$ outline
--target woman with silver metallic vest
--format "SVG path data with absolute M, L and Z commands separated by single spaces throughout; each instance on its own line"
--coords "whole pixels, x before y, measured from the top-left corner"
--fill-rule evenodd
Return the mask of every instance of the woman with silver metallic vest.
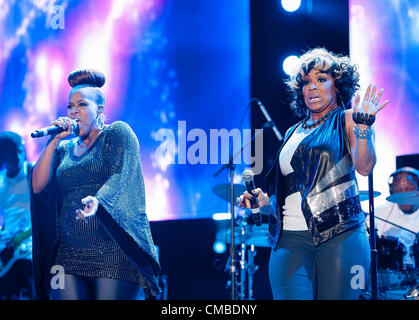
M 368 277 L 370 261 L 370 248 L 364 224 L 365 217 L 360 205 L 358 186 L 355 171 L 364 176 L 371 172 L 376 162 L 373 124 L 376 114 L 389 103 L 379 103 L 384 90 L 370 85 L 367 89 L 362 100 L 358 94 L 351 109 L 351 101 L 359 86 L 359 76 L 356 66 L 345 56 L 337 55 L 319 47 L 303 54 L 300 59 L 300 66 L 290 78 L 287 84 L 293 94 L 292 110 L 303 119 L 287 130 L 283 143 L 277 154 L 275 162 L 266 177 L 267 193 L 257 188 L 252 196 L 246 192 L 237 200 L 240 207 L 249 207 L 249 199 L 255 196 L 261 207 L 270 206 L 269 227 L 269 239 L 272 249 L 269 264 L 269 274 L 273 298 L 279 300 L 287 299 L 298 300 L 325 299 L 329 300 L 358 299 L 365 279 L 354 279 L 357 275 Z

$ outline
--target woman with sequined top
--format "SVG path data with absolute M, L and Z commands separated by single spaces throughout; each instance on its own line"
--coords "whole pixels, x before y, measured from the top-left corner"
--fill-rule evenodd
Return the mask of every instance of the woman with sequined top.
M 269 265 L 269 276 L 274 299 L 332 299 L 358 299 L 369 270 L 370 258 L 370 248 L 364 224 L 365 217 L 360 205 L 359 194 L 355 171 L 365 176 L 370 173 L 376 163 L 373 124 L 376 115 L 389 101 L 378 104 L 384 90 L 377 90 L 376 85 L 368 87 L 361 102 L 360 95 L 356 97 L 351 109 L 351 101 L 359 86 L 359 73 L 348 57 L 333 54 L 325 49 L 317 48 L 304 53 L 300 59 L 300 66 L 290 78 L 287 84 L 294 96 L 291 108 L 303 119 L 288 130 L 273 166 L 266 177 L 267 193 L 258 188 L 252 196 L 246 192 L 237 200 L 240 207 L 249 207 L 249 199 L 255 196 L 261 207 L 269 210 L 269 241 L 272 247 Z
M 135 299 L 142 286 L 148 298 L 155 297 L 159 291 L 157 278 L 160 268 L 152 238 L 145 208 L 145 192 L 139 152 L 139 144 L 135 134 L 127 124 L 121 121 L 105 124 L 104 116 L 105 98 L 100 88 L 105 82 L 105 77 L 101 72 L 93 70 L 76 70 L 69 75 L 69 82 L 72 88 L 67 109 L 67 117 L 61 117 L 51 123 L 64 129 L 64 131 L 52 137 L 43 151 L 32 172 L 32 218 L 34 230 L 34 259 L 37 294 L 40 299 Z M 70 136 L 75 131 L 76 137 L 72 139 L 63 139 Z M 63 274 L 56 274 L 57 270 Z

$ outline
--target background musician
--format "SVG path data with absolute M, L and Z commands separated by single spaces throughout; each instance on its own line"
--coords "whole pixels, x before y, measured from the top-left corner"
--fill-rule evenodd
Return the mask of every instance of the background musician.
M 26 154 L 23 140 L 20 135 L 10 131 L 0 132 L 0 222 L 1 226 L 0 241 L 0 295 L 1 299 L 28 299 L 32 298 L 33 289 L 31 251 L 31 230 L 30 199 L 28 173 L 30 169 L 30 165 L 26 160 Z

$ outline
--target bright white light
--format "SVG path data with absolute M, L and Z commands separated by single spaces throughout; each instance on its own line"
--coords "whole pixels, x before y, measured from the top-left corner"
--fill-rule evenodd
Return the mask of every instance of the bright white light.
M 82 42 L 78 51 L 78 65 L 82 68 L 91 68 L 100 70 L 107 74 L 106 72 L 109 68 L 110 62 L 109 64 L 108 43 L 108 39 L 105 34 L 99 32 L 95 33 L 92 32 L 91 34 L 85 36 Z
M 220 241 L 215 241 L 213 245 L 213 249 L 216 253 L 221 254 L 225 252 L 226 250 L 226 244 L 224 242 Z
M 298 67 L 299 63 L 299 57 L 298 57 L 294 55 L 290 55 L 292 56 L 288 56 L 283 62 L 282 66 L 285 73 L 289 75 Z
M 8 125 L 7 130 L 15 132 L 23 136 L 25 132 L 25 125 L 22 123 L 21 123 L 20 119 L 16 118 L 12 119 L 11 119 Z
M 229 220 L 231 218 L 231 214 L 229 213 L 215 213 L 214 215 L 213 213 L 212 219 L 215 220 Z
M 297 11 L 301 4 L 301 0 L 281 0 L 282 7 L 283 7 L 285 11 L 292 12 Z
M 63 71 L 60 65 L 55 63 L 51 71 L 51 79 L 53 84 L 56 85 L 61 82 L 63 73 Z
M 149 180 L 145 178 L 146 192 L 146 202 L 147 214 L 150 220 L 164 220 L 170 218 L 167 207 L 168 203 L 168 196 L 165 185 L 167 185 L 164 178 L 160 174 L 156 174 L 153 180 Z M 152 192 L 147 192 L 147 190 L 152 190 Z
M 43 92 L 41 92 L 37 95 L 36 100 L 36 104 L 37 112 L 38 110 L 41 114 L 44 113 L 48 113 L 49 109 L 50 111 L 51 104 L 50 106 L 50 101 L 47 94 Z
M 36 60 L 36 67 L 35 65 L 37 75 L 41 78 L 44 78 L 46 74 L 48 67 L 48 61 L 46 55 L 42 54 L 38 56 Z

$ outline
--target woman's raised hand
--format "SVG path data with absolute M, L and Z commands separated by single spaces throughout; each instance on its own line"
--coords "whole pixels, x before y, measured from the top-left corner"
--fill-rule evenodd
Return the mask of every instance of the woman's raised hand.
M 363 99 L 361 104 L 360 102 L 360 95 L 358 94 L 355 99 L 353 109 L 353 113 L 362 113 L 370 115 L 375 115 L 388 104 L 388 100 L 384 101 L 383 103 L 379 105 L 379 102 L 383 93 L 384 89 L 380 89 L 377 93 L 377 86 L 375 85 L 373 86 L 370 84 L 367 89 Z

